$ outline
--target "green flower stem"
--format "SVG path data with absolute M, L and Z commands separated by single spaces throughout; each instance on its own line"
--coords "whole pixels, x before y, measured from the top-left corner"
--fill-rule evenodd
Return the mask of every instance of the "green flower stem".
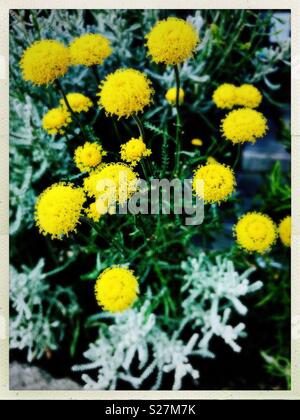
M 150 180 L 148 175 L 145 163 L 142 158 L 140 161 L 140 164 L 144 175 L 148 184 L 149 184 Z
M 97 67 L 98 66 L 95 65 L 91 66 L 91 69 L 95 78 L 97 85 L 99 86 L 101 82 L 97 69 Z
M 133 118 L 138 127 L 140 136 L 143 142 L 145 143 L 145 133 L 143 125 L 140 119 L 137 115 L 133 115 Z M 148 183 L 150 182 L 148 173 L 145 162 L 142 159 L 140 162 L 143 172 Z M 151 169 L 149 163 L 146 161 L 148 168 L 149 169 L 151 174 Z
M 237 165 L 239 161 L 241 154 L 241 145 L 239 144 L 238 143 L 237 148 L 238 148 L 236 158 L 233 165 L 233 168 L 234 170 Z
M 175 65 L 174 68 L 175 77 L 176 81 L 176 141 L 175 162 L 175 174 L 176 178 L 179 174 L 180 155 L 181 147 L 180 141 L 181 143 L 180 134 L 182 125 L 181 120 L 179 106 L 180 81 L 180 79 L 179 70 L 177 65 Z
M 97 223 L 90 219 L 86 217 L 82 217 L 82 220 L 85 222 L 94 229 L 97 233 L 109 246 L 112 245 L 123 255 L 124 255 L 124 249 L 120 246 L 119 242 L 114 239 L 115 238 L 110 237 L 104 233 L 104 232 Z
M 67 98 L 65 93 L 59 80 L 57 78 L 55 81 L 55 84 L 60 94 L 62 95 L 67 107 L 75 122 L 77 122 L 83 135 L 86 140 L 88 140 L 88 137 L 86 132 L 80 120 L 72 109 Z
M 145 133 L 143 125 L 140 119 L 137 115 L 133 115 L 133 118 L 137 125 L 139 130 L 140 136 L 142 139 L 145 144 Z

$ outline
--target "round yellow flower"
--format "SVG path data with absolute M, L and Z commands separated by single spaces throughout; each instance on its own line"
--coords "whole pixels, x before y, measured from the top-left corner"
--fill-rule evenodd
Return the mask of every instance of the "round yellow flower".
M 221 109 L 231 109 L 237 102 L 237 88 L 233 84 L 225 83 L 221 85 L 214 91 L 212 98 L 217 107 Z
M 126 143 L 122 145 L 121 146 L 121 159 L 127 162 L 132 166 L 136 166 L 137 163 L 144 157 L 150 156 L 152 152 L 150 149 L 147 149 L 146 145 L 143 141 L 141 137 L 139 138 L 133 138 Z
M 120 312 L 130 308 L 136 299 L 139 293 L 139 286 L 137 278 L 131 270 L 117 266 L 108 268 L 101 273 L 96 281 L 95 288 L 95 292 L 97 303 L 105 310 L 111 312 Z
M 237 97 L 236 104 L 246 107 L 251 108 L 255 108 L 259 106 L 262 100 L 262 96 L 259 90 L 254 86 L 250 84 L 244 84 L 237 88 L 236 89 L 236 93 Z
M 64 127 L 66 127 L 71 121 L 71 117 L 70 113 L 64 108 L 62 107 L 59 107 L 51 109 L 43 116 L 42 123 L 42 127 L 50 134 L 58 134 L 56 133 L 64 134 Z
M 84 95 L 80 93 L 74 93 L 76 92 L 72 93 L 66 94 L 67 100 L 73 112 L 78 113 L 83 111 L 86 112 L 90 109 L 93 105 L 92 101 L 87 97 Z M 64 99 L 62 99 L 64 98 L 60 99 L 60 103 L 63 107 L 67 109 L 67 106 Z
M 77 167 L 81 172 L 90 171 L 96 167 L 102 162 L 102 158 L 107 154 L 103 151 L 102 146 L 96 143 L 85 142 L 83 146 L 80 146 L 76 148 L 74 156 L 74 160 Z
M 286 216 L 280 223 L 278 229 L 280 238 L 282 242 L 285 246 L 290 247 L 291 245 L 291 216 Z
M 112 52 L 109 40 L 105 37 L 99 34 L 94 34 L 88 33 L 76 38 L 71 42 L 69 46 L 71 61 L 71 65 L 82 65 L 86 66 L 101 65 L 104 61 Z
M 198 138 L 195 138 L 191 140 L 191 144 L 195 146 L 199 146 L 198 147 L 203 145 L 203 141 L 202 140 Z
M 136 173 L 128 166 L 122 163 L 109 163 L 111 164 L 102 165 L 97 169 L 94 170 L 84 181 L 84 188 L 88 195 L 92 197 L 103 197 L 107 198 L 110 206 L 116 203 L 123 204 L 137 191 L 138 185 L 138 178 Z
M 218 163 L 218 161 L 212 156 L 208 156 L 206 161 L 210 164 L 211 163 Z
M 263 253 L 270 249 L 271 246 L 275 243 L 277 235 L 276 225 L 271 219 L 270 217 L 264 214 L 255 212 L 249 212 L 242 216 L 234 228 L 236 239 L 238 244 L 247 251 L 251 252 L 255 251 L 259 253 Z
M 217 162 L 212 162 L 205 165 L 200 166 L 196 169 L 193 180 L 193 189 L 195 193 L 199 198 L 204 199 L 204 203 L 219 203 L 227 199 L 233 192 L 235 188 L 236 182 L 234 174 L 231 168 Z
M 173 106 L 177 105 L 176 104 L 176 102 L 177 88 L 175 87 L 171 88 L 166 92 L 165 99 Z M 183 89 L 181 87 L 179 90 L 179 104 L 182 104 L 184 100 L 184 96 L 185 94 Z
M 101 216 L 107 213 L 108 209 L 109 208 L 102 206 L 101 208 L 98 204 L 96 200 L 95 202 L 91 203 L 88 208 L 85 209 L 85 212 L 87 216 L 91 219 L 96 222 L 98 222 Z
M 153 91 L 151 87 L 151 83 L 144 73 L 133 69 L 119 69 L 116 72 L 109 74 L 100 86 L 99 100 L 98 102 L 99 106 L 105 109 L 106 114 L 113 115 L 120 117 L 128 117 L 142 111 L 146 106 L 150 104 Z
M 167 18 L 169 19 L 158 21 L 146 37 L 146 44 L 153 61 L 157 63 L 163 63 L 167 65 L 175 65 L 184 61 L 192 56 L 200 40 L 197 32 L 193 25 L 184 20 L 173 17 Z
M 75 188 L 72 184 L 56 183 L 47 188 L 38 198 L 35 208 L 35 219 L 40 232 L 45 235 L 50 234 L 52 238 L 56 238 L 60 239 L 62 235 L 67 235 L 71 232 L 75 231 L 76 226 L 79 222 L 83 205 L 86 199 L 83 189 L 79 188 Z
M 54 40 L 42 40 L 40 41 L 36 41 L 25 50 L 20 61 L 20 66 L 24 80 L 29 81 L 37 85 L 50 84 L 56 79 L 64 75 L 68 71 L 68 67 L 70 64 L 69 49 L 59 42 Z
M 255 143 L 256 140 L 263 137 L 266 133 L 268 128 L 266 119 L 263 114 L 255 110 L 248 108 L 243 108 L 231 111 L 222 121 L 221 127 L 222 135 L 228 140 L 235 144 L 238 143 L 250 142 Z

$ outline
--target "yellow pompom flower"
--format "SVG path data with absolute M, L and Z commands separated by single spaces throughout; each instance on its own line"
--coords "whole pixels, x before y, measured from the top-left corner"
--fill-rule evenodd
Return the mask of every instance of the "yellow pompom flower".
M 191 144 L 195 146 L 199 146 L 198 147 L 203 145 L 203 141 L 202 140 L 198 138 L 195 138 L 191 140 Z
M 290 247 L 291 245 L 291 216 L 286 216 L 280 223 L 278 228 L 279 234 L 279 236 L 282 242 L 285 246 Z
M 38 197 L 35 208 L 35 220 L 40 232 L 44 235 L 50 234 L 52 238 L 56 238 L 60 239 L 62 235 L 67 235 L 71 232 L 75 231 L 81 215 L 82 208 L 86 198 L 82 188 L 75 188 L 73 184 L 57 183 L 49 187 Z
M 143 141 L 141 137 L 137 138 L 133 138 L 126 143 L 122 145 L 121 146 L 121 159 L 127 162 L 132 166 L 136 166 L 139 161 L 144 157 L 150 156 L 152 152 L 150 149 L 147 149 L 146 145 Z
M 88 208 L 85 209 L 85 212 L 87 216 L 91 219 L 96 222 L 98 222 L 101 216 L 107 213 L 108 211 L 107 200 L 106 202 L 106 206 L 104 202 L 99 203 L 99 199 L 94 202 L 91 203 Z
M 137 277 L 134 275 L 133 271 L 119 266 L 115 266 L 106 269 L 100 274 L 96 281 L 95 288 L 95 292 L 97 303 L 103 310 L 111 312 L 121 312 L 131 307 L 139 294 L 139 286 Z
M 250 84 L 244 84 L 237 88 L 236 89 L 236 96 L 237 94 L 236 104 L 246 107 L 251 108 L 257 108 L 260 104 L 262 100 L 262 96 L 259 90 L 254 86 Z
M 103 197 L 107 198 L 110 206 L 116 203 L 123 204 L 137 191 L 138 185 L 138 178 L 136 173 L 128 166 L 122 163 L 109 163 L 111 164 L 102 165 L 91 173 L 84 181 L 84 188 L 88 195 L 92 197 Z
M 105 80 L 101 83 L 98 103 L 104 109 L 108 115 L 115 115 L 119 117 L 128 117 L 142 111 L 146 106 L 150 104 L 153 91 L 150 80 L 146 76 L 145 74 L 137 70 L 131 69 L 120 69 L 115 72 L 108 75 Z
M 103 151 L 102 146 L 96 143 L 85 142 L 83 146 L 80 146 L 76 148 L 74 156 L 74 160 L 77 167 L 81 172 L 90 171 L 96 167 L 102 162 L 102 158 L 107 154 Z
M 207 159 L 207 163 L 217 163 L 218 161 L 212 156 L 208 156 Z
M 266 119 L 263 114 L 255 110 L 248 108 L 243 108 L 231 111 L 222 121 L 221 127 L 222 135 L 228 140 L 235 144 L 238 143 L 250 142 L 255 143 L 256 140 L 263 137 L 266 133 L 268 128 Z
M 236 182 L 234 174 L 231 168 L 215 161 L 198 167 L 195 172 L 193 180 L 193 189 L 195 193 L 199 198 L 204 199 L 204 203 L 219 203 L 227 199 L 233 192 L 235 188 Z
M 72 121 L 70 113 L 64 108 L 62 107 L 58 107 L 56 108 L 51 109 L 43 116 L 42 123 L 42 127 L 50 134 L 58 134 L 56 133 L 64 134 L 64 127 L 65 127 Z
M 214 91 L 212 98 L 217 107 L 221 109 L 231 109 L 237 102 L 237 88 L 233 84 L 225 83 L 221 85 Z
M 73 112 L 78 113 L 83 112 L 81 111 L 87 112 L 93 105 L 92 101 L 89 98 L 82 94 L 73 92 L 66 95 L 67 100 Z M 67 106 L 65 101 L 62 97 L 62 99 L 60 99 L 60 104 L 67 110 Z
M 251 252 L 255 251 L 259 253 L 263 253 L 270 249 L 275 242 L 277 237 L 277 231 L 275 223 L 271 219 L 270 217 L 264 214 L 255 212 L 248 212 L 240 218 L 238 222 L 234 228 L 234 232 L 236 237 L 237 242 L 241 247 L 247 251 Z
M 54 40 L 43 40 L 39 41 L 36 41 L 25 50 L 20 61 L 20 66 L 24 80 L 29 81 L 37 85 L 49 84 L 66 73 L 70 64 L 69 49 L 59 42 Z
M 171 87 L 166 93 L 165 97 L 168 102 L 173 106 L 177 105 L 176 104 L 177 87 Z M 184 96 L 185 94 L 183 89 L 181 87 L 179 90 L 179 104 L 182 104 L 184 100 Z
M 192 56 L 200 40 L 197 32 L 193 25 L 185 20 L 173 17 L 167 18 L 169 19 L 158 21 L 146 37 L 146 44 L 153 61 L 156 63 L 163 63 L 167 65 L 175 65 L 183 62 Z
M 69 46 L 71 61 L 71 65 L 82 65 L 86 66 L 101 65 L 108 56 L 112 53 L 112 49 L 110 45 L 110 41 L 105 37 L 99 34 L 88 33 L 76 38 L 71 42 Z

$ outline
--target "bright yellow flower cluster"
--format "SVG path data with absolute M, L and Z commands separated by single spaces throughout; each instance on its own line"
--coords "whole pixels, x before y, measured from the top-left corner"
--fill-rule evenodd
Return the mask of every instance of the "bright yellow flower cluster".
M 42 127 L 50 134 L 58 134 L 56 133 L 64 134 L 64 128 L 72 121 L 70 113 L 64 108 L 62 107 L 59 107 L 51 109 L 43 116 L 42 123 Z
M 254 86 L 250 84 L 244 84 L 237 88 L 237 103 L 238 105 L 250 108 L 257 108 L 260 104 L 262 100 L 262 95 L 258 89 Z
M 169 19 L 158 21 L 146 37 L 146 44 L 153 61 L 157 63 L 163 63 L 167 65 L 176 65 L 184 61 L 192 56 L 200 40 L 197 32 L 193 25 L 184 20 L 173 17 L 167 18 Z
M 99 100 L 98 103 L 100 107 L 104 108 L 107 114 L 119 117 L 128 117 L 136 114 L 142 111 L 146 106 L 150 104 L 153 91 L 150 80 L 146 76 L 145 74 L 137 70 L 131 69 L 119 69 L 116 72 L 109 74 L 100 86 Z
M 165 97 L 166 99 L 172 106 L 174 106 L 176 105 L 176 103 L 177 88 L 173 87 L 167 90 Z M 184 96 L 185 94 L 183 89 L 181 87 L 179 90 L 179 104 L 182 104 L 184 100 Z
M 54 40 L 43 40 L 39 41 L 36 41 L 25 50 L 21 59 L 20 64 L 24 80 L 29 81 L 37 85 L 49 84 L 66 73 L 70 64 L 69 49 L 59 42 Z
M 74 158 L 75 163 L 78 169 L 82 172 L 90 171 L 99 165 L 102 161 L 102 159 L 106 154 L 101 145 L 97 144 L 98 143 L 85 142 L 83 146 L 79 146 L 75 151 Z
M 83 112 L 81 111 L 87 112 L 93 105 L 92 101 L 86 96 L 80 93 L 73 92 L 66 95 L 67 100 L 73 112 L 78 113 Z M 62 97 L 62 99 L 60 99 L 60 104 L 67 110 L 67 106 L 65 101 Z
M 291 245 L 291 216 L 286 216 L 280 223 L 278 228 L 279 234 L 279 236 L 282 242 L 285 246 L 290 247 Z
M 237 102 L 237 89 L 235 85 L 227 83 L 225 83 L 221 85 L 214 91 L 212 98 L 217 107 L 221 109 L 227 109 L 225 108 L 231 109 Z
M 72 65 L 82 65 L 86 66 L 101 65 L 104 61 L 112 52 L 109 40 L 105 37 L 99 34 L 88 33 L 74 39 L 69 46 L 71 62 Z
M 121 158 L 122 160 L 127 162 L 132 166 L 136 166 L 139 161 L 144 157 L 150 156 L 152 152 L 150 149 L 147 149 L 146 145 L 143 141 L 141 137 L 139 138 L 133 138 L 126 143 L 122 145 L 121 146 Z
M 269 250 L 276 240 L 277 236 L 277 231 L 275 223 L 271 219 L 270 217 L 264 214 L 255 212 L 249 212 L 242 216 L 234 228 L 235 233 L 237 242 L 242 248 L 249 252 L 254 252 L 263 253 Z
M 92 202 L 85 210 L 86 215 L 95 222 L 98 222 L 101 216 L 107 213 L 108 211 L 108 206 L 103 204 L 105 202 L 99 203 L 99 200 L 95 200 L 97 201 Z
M 95 290 L 96 299 L 100 307 L 107 311 L 113 312 L 121 312 L 131 307 L 139 293 L 139 286 L 137 277 L 134 275 L 133 271 L 123 267 L 115 266 L 107 269 L 102 272 L 96 281 Z
M 82 210 L 83 205 L 86 199 L 84 192 L 81 188 L 75 188 L 72 184 L 56 183 L 47 188 L 39 197 L 36 203 L 35 210 L 35 219 L 40 232 L 45 235 L 49 234 L 53 238 L 61 239 L 62 235 L 68 235 L 70 232 L 75 231 L 76 226 L 79 222 L 79 220 Z
M 263 114 L 255 110 L 248 108 L 243 108 L 231 111 L 222 121 L 221 127 L 222 135 L 228 140 L 235 144 L 238 143 L 250 142 L 255 143 L 257 139 L 262 138 L 266 133 L 268 128 L 266 119 Z
M 234 84 L 224 83 L 215 90 L 213 94 L 213 101 L 219 109 L 230 109 L 237 105 L 250 108 L 257 108 L 260 104 L 262 100 L 262 96 L 259 90 L 254 86 L 250 84 L 244 84 L 237 88 Z
M 199 166 L 194 175 L 193 182 L 193 189 L 195 193 L 199 198 L 204 199 L 204 203 L 219 203 L 227 199 L 234 191 L 236 183 L 235 177 L 233 172 L 231 168 L 217 162 L 212 162 L 205 165 Z
M 111 164 L 102 165 L 91 173 L 84 181 L 84 189 L 90 197 L 104 197 L 104 200 L 108 199 L 109 205 L 113 205 L 117 203 L 122 205 L 137 191 L 138 185 L 138 178 L 136 173 L 128 166 L 122 163 L 109 163 Z
M 202 140 L 198 138 L 195 138 L 191 140 L 191 144 L 195 146 L 198 146 L 199 147 L 203 145 L 203 141 Z

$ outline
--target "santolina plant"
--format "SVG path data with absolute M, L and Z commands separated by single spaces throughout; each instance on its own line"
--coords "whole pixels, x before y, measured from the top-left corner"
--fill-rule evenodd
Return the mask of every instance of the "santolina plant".
M 193 69 L 197 64 L 198 56 L 206 47 L 207 39 L 196 17 L 185 19 L 171 16 L 163 19 L 147 17 L 148 21 L 127 38 L 126 55 L 121 48 L 121 42 L 101 29 L 77 32 L 72 36 L 35 41 L 25 49 L 19 58 L 22 76 L 29 90 L 33 88 L 47 99 L 46 90 L 52 98 L 39 113 L 39 122 L 34 124 L 48 143 L 44 149 L 65 147 L 64 157 L 55 163 L 54 168 L 68 167 L 64 173 L 54 172 L 38 185 L 34 214 L 35 226 L 46 242 L 53 262 L 58 266 L 70 255 L 83 270 L 90 270 L 88 274 L 75 273 L 72 289 L 76 290 L 81 277 L 92 282 L 92 288 L 82 283 L 89 304 L 97 314 L 87 318 L 78 330 L 99 327 L 99 338 L 85 354 L 92 367 L 98 370 L 98 381 L 83 375 L 86 389 L 115 389 L 118 379 L 127 381 L 138 389 L 147 378 L 153 379 L 151 387 L 159 390 L 164 373 L 174 371 L 174 390 L 184 386 L 182 379 L 189 375 L 195 381 L 200 373 L 191 364 L 190 356 L 213 357 L 209 342 L 212 336 L 220 337 L 235 351 L 240 351 L 239 339 L 244 336 L 245 324 L 229 324 L 231 309 L 244 316 L 247 310 L 239 298 L 262 287 L 262 282 L 248 283 L 249 267 L 259 268 L 260 261 L 272 259 L 278 247 L 286 252 L 291 243 L 291 219 L 288 211 L 279 217 L 253 202 L 247 209 L 240 205 L 240 157 L 245 143 L 263 142 L 270 126 L 263 105 L 267 98 L 260 86 L 246 77 L 238 81 L 234 77 L 213 84 L 206 96 L 207 108 L 215 113 L 214 120 L 199 109 L 200 85 L 204 88 L 211 82 L 199 82 Z M 224 232 L 230 237 L 231 247 L 229 253 L 213 251 L 216 236 Z M 197 128 L 195 121 L 203 121 L 214 129 L 212 136 Z M 136 36 L 143 41 L 137 56 L 129 40 Z M 139 362 L 139 378 L 130 372 L 135 354 Z M 211 27 L 208 35 L 217 42 L 218 27 Z M 201 62 L 208 63 L 212 58 L 201 56 Z M 67 248 L 56 256 L 56 247 Z M 218 299 L 220 285 L 223 291 Z

